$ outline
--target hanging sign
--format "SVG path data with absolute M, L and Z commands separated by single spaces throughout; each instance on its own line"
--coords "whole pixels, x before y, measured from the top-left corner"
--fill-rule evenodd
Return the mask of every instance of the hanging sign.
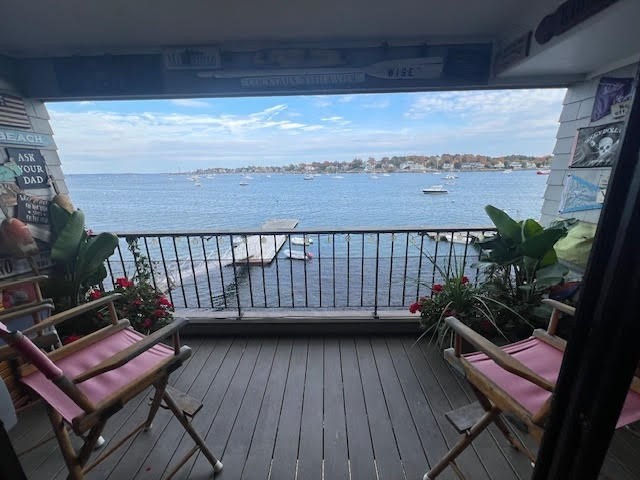
M 529 56 L 532 33 L 531 30 L 525 34 L 517 38 L 511 42 L 505 45 L 499 50 L 498 50 L 494 59 L 494 72 L 499 73 L 518 62 L 528 57 Z
M 611 167 L 617 157 L 621 139 L 621 134 L 624 122 L 616 122 L 599 126 L 580 128 L 577 133 L 571 162 L 569 168 L 590 168 Z
M 53 140 L 50 135 L 40 134 L 9 129 L 4 128 L 0 128 L 0 144 L 13 144 L 31 146 L 48 146 L 53 144 Z
M 631 99 L 631 95 L 633 83 L 633 78 L 618 78 L 604 77 L 600 79 L 596 94 L 591 116 L 591 121 L 596 121 L 612 114 L 613 118 L 620 118 L 626 115 Z
M 0 94 L 0 124 L 20 128 L 30 128 L 31 126 L 28 115 L 26 111 L 24 103 L 22 99 L 18 97 L 4 94 Z
M 559 210 L 562 214 L 566 213 L 593 210 L 601 209 L 605 198 L 610 172 L 608 171 L 582 171 L 578 174 L 571 174 L 567 176 Z
M 50 201 L 23 193 L 17 193 L 17 218 L 25 222 L 34 224 L 47 225 L 49 224 L 49 211 Z
M 362 68 L 367 75 L 378 78 L 394 80 L 411 79 L 431 79 L 440 77 L 443 70 L 443 57 L 423 57 L 415 58 L 382 61 Z
M 21 189 L 31 189 L 40 188 L 48 186 L 48 176 L 45 165 L 45 160 L 40 151 L 32 149 L 10 148 L 6 148 L 10 161 L 14 162 L 21 168 L 21 174 L 17 176 L 16 180 L 18 185 Z

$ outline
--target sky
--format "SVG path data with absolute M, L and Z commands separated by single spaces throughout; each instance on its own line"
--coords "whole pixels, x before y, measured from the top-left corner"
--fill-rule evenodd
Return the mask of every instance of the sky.
M 537 89 L 533 90 L 510 90 L 307 96 L 81 102 L 47 103 L 56 142 L 65 173 L 139 173 L 191 171 L 200 168 L 218 167 L 269 166 L 326 161 L 349 161 L 356 157 L 363 158 L 402 155 L 435 155 L 445 153 L 469 153 L 496 156 L 512 154 L 545 155 L 552 153 L 565 89 Z

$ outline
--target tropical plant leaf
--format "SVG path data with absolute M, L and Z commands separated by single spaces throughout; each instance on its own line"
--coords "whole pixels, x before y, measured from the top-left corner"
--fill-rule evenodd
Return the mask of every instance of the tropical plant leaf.
M 60 231 L 52 246 L 51 253 L 51 258 L 55 263 L 68 264 L 74 260 L 78 254 L 79 246 L 85 233 L 84 226 L 85 219 L 84 214 L 81 210 L 76 210 L 73 214 L 69 215 L 68 220 L 64 226 Z M 59 215 L 57 213 L 53 215 Z
M 548 251 L 545 255 L 540 261 L 539 268 L 542 268 L 550 266 L 555 264 L 558 262 L 558 258 L 556 253 L 554 249 L 552 247 L 552 249 Z
M 541 268 L 537 271 L 536 282 L 539 288 L 547 288 L 558 284 L 562 281 L 564 277 L 569 271 L 566 267 L 558 263 L 557 263 Z
M 105 260 L 113 254 L 118 244 L 118 237 L 111 233 L 102 233 L 94 237 L 89 238 L 80 250 L 78 257 L 78 279 L 81 283 L 85 282 L 87 278 L 94 274 L 99 267 L 103 264 Z
M 542 226 L 536 221 L 532 219 L 528 219 L 523 221 L 521 230 L 522 234 L 522 240 L 523 242 L 528 239 L 538 234 L 544 230 Z
M 514 220 L 507 214 L 503 211 L 491 205 L 488 205 L 484 208 L 487 214 L 496 227 L 500 235 L 516 244 L 521 243 L 521 228 L 519 223 Z
M 566 230 L 560 229 L 547 229 L 526 240 L 521 247 L 522 253 L 526 256 L 541 260 L 552 249 L 556 242 L 566 234 Z

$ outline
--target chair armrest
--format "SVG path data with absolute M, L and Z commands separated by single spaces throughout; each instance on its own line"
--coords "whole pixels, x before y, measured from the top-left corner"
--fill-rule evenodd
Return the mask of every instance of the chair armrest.
M 556 300 L 550 299 L 543 299 L 542 302 L 550 306 L 555 309 L 567 314 L 575 315 L 575 307 L 566 304 Z
M 51 316 L 22 332 L 26 335 L 42 330 L 47 327 L 56 325 L 69 319 L 113 302 L 123 295 L 116 293 L 80 305 Z
M 173 322 L 141 340 L 96 365 L 90 369 L 73 379 L 74 383 L 78 384 L 103 373 L 113 370 L 122 366 L 160 342 L 165 338 L 178 332 L 188 321 L 186 318 L 176 318 Z
M 554 385 L 545 379 L 497 346 L 464 324 L 454 317 L 446 317 L 445 322 L 459 337 L 463 338 L 473 346 L 493 360 L 498 366 L 511 373 L 525 379 L 538 386 L 550 392 L 554 391 Z
M 46 275 L 40 275 L 34 276 L 26 277 L 6 282 L 2 282 L 0 285 L 0 289 L 10 288 L 14 286 L 30 283 L 35 284 L 48 278 Z
M 23 317 L 27 315 L 38 313 L 45 309 L 52 311 L 54 308 L 53 304 L 44 302 L 34 305 L 32 305 L 22 308 L 13 309 L 9 312 L 4 314 L 0 313 L 0 322 L 7 323 L 14 319 Z M 25 334 L 32 330 L 32 327 L 30 327 L 22 332 Z M 39 323 L 40 326 L 45 321 Z M 37 329 L 44 328 L 41 327 Z

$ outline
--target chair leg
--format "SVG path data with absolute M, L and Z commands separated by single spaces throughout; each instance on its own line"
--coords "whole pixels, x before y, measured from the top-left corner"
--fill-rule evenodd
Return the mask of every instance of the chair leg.
M 497 418 L 500 413 L 500 409 L 493 407 L 481 417 L 479 421 L 464 434 L 462 436 L 458 442 L 445 456 L 445 457 L 428 472 L 424 475 L 423 480 L 434 480 L 449 464 L 454 462 L 454 461 L 464 450 L 487 426 Z
M 96 424 L 90 431 L 86 438 L 84 443 L 77 457 L 77 461 L 81 467 L 84 467 L 90 456 L 92 452 L 95 448 L 101 437 L 101 433 L 105 425 L 105 421 L 103 421 Z
M 47 405 L 46 409 L 51 422 L 54 433 L 56 437 L 65 462 L 69 472 L 68 479 L 75 480 L 84 480 L 84 475 L 83 470 L 71 441 L 62 417 L 51 407 Z
M 182 425 L 192 438 L 198 447 L 213 467 L 214 472 L 220 472 L 224 465 L 213 455 L 200 436 L 195 430 L 184 413 L 175 402 L 169 393 L 165 391 L 163 398 L 165 402 Z
M 147 431 L 151 429 L 153 420 L 161 404 L 165 390 L 168 382 L 168 378 L 169 377 L 165 376 L 158 381 L 155 386 L 155 392 L 145 425 L 144 429 Z

